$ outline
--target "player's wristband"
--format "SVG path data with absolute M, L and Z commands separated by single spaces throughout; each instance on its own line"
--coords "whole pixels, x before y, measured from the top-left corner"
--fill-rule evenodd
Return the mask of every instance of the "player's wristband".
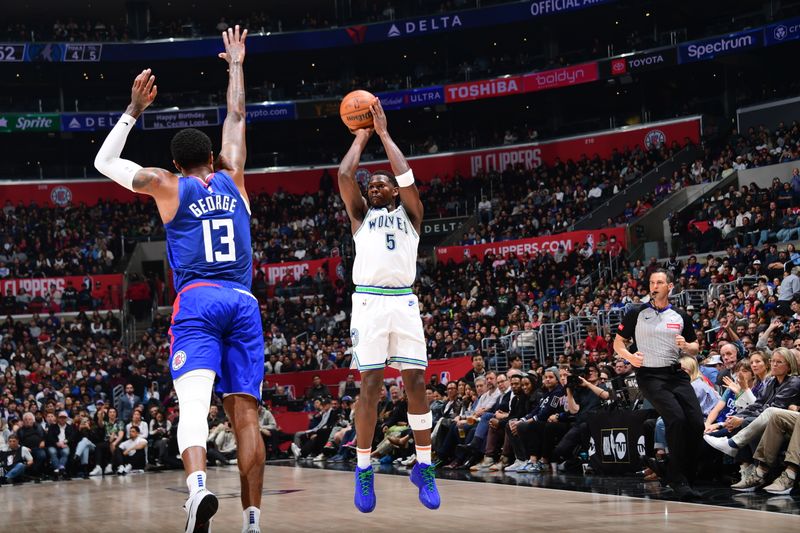
M 396 176 L 395 178 L 400 188 L 401 187 L 408 187 L 414 184 L 415 181 L 412 169 L 409 168 L 409 170 L 402 174 Z

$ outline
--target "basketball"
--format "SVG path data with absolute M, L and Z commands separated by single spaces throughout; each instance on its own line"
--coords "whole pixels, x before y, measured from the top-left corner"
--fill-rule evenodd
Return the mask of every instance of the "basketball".
M 343 99 L 340 105 L 340 116 L 345 125 L 352 131 L 358 129 L 371 127 L 373 124 L 373 117 L 369 107 L 375 101 L 376 97 L 368 91 L 362 90 L 355 90 L 346 95 Z

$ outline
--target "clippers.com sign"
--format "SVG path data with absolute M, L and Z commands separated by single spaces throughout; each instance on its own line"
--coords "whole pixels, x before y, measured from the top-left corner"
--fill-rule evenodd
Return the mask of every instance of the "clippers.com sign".
M 451 103 L 513 95 L 559 88 L 591 82 L 598 80 L 598 64 L 595 62 L 532 73 L 521 76 L 513 76 L 449 85 L 445 86 L 445 101 Z

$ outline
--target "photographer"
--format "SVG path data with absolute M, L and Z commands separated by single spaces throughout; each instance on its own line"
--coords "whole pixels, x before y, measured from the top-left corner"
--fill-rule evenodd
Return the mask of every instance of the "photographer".
M 584 369 L 573 370 L 566 383 L 567 410 L 574 419 L 572 426 L 561 438 L 552 453 L 551 459 L 555 461 L 568 460 L 573 456 L 573 452 L 580 446 L 588 445 L 589 439 L 588 417 L 601 408 L 603 403 L 611 399 L 611 393 L 608 389 L 606 384 L 600 382 L 600 371 L 596 365 L 590 364 Z

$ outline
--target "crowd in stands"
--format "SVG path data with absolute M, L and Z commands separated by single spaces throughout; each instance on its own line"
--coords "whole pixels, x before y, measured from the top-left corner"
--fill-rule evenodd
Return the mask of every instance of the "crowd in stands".
M 800 169 L 795 169 L 790 180 L 783 181 L 776 177 L 769 187 L 761 187 L 755 183 L 738 188 L 734 185 L 713 191 L 670 219 L 673 235 L 677 237 L 678 247 L 683 253 L 705 252 L 721 248 L 720 243 L 747 246 L 762 246 L 768 243 L 779 242 L 787 243 L 800 237 L 798 230 L 800 223 L 797 216 L 800 206 Z M 711 164 L 719 167 L 731 162 L 730 169 L 741 170 L 800 160 L 800 125 L 796 121 L 788 126 L 781 121 L 773 132 L 763 126 L 758 128 L 750 128 L 746 134 L 733 133 L 730 141 L 718 159 Z

